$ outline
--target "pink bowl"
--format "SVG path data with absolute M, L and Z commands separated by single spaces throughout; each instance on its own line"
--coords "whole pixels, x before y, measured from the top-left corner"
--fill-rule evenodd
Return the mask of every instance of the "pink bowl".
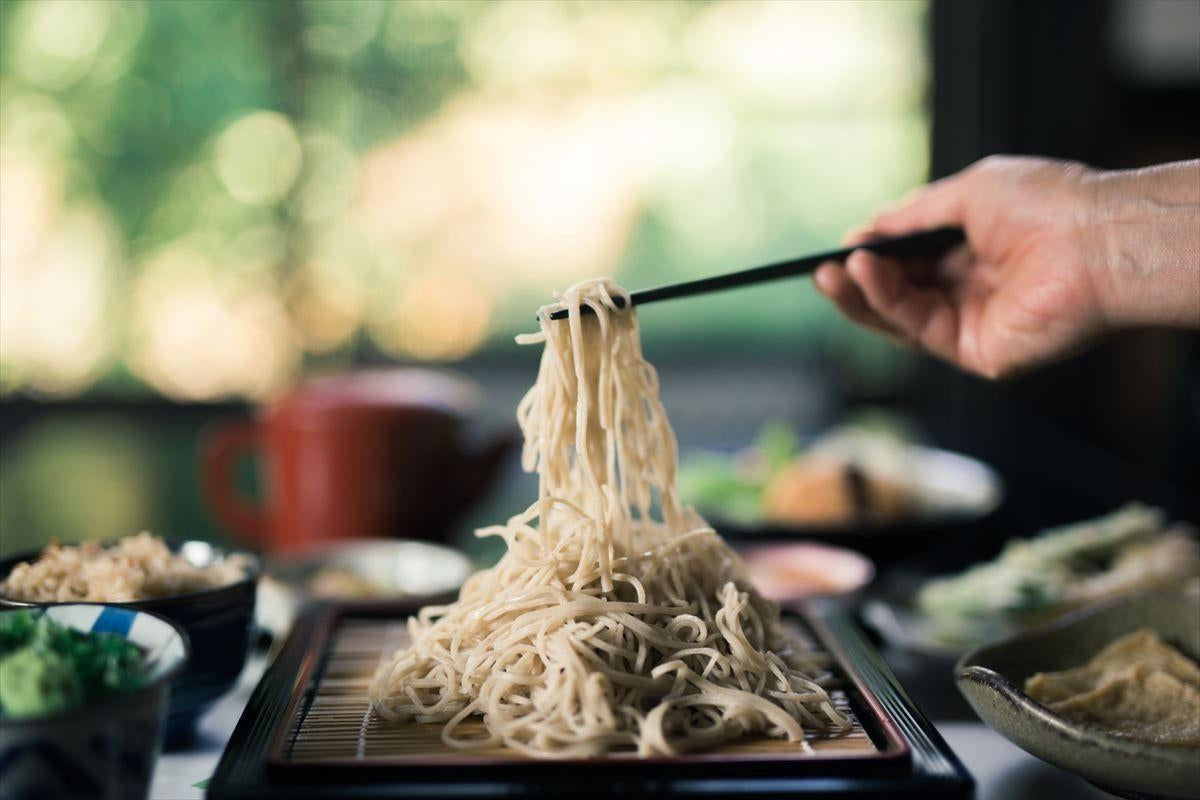
M 749 546 L 740 550 L 754 584 L 765 597 L 780 602 L 792 601 L 812 597 L 834 597 L 851 594 L 866 586 L 874 577 L 875 569 L 871 561 L 854 551 L 810 542 L 798 542 L 784 545 Z

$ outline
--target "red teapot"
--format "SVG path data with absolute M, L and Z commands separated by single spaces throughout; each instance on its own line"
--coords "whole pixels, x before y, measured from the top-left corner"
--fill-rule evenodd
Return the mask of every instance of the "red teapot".
M 270 551 L 295 550 L 334 538 L 393 537 L 445 540 L 458 516 L 490 486 L 516 437 L 505 435 L 477 448 L 469 445 L 468 422 L 481 403 L 481 393 L 469 379 L 421 368 L 356 372 L 310 379 L 256 415 L 256 419 L 223 420 L 204 433 L 201 440 L 201 489 L 219 524 L 248 543 Z M 235 489 L 234 470 L 239 459 L 258 452 L 261 501 L 255 501 Z

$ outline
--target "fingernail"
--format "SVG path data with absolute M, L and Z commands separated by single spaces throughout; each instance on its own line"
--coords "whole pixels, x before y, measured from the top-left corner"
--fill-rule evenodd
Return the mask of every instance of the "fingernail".
M 827 262 L 818 267 L 813 276 L 813 282 L 817 286 L 818 290 L 826 294 L 831 294 L 834 288 L 835 276 L 834 272 L 836 266 Z
M 869 252 L 862 250 L 855 250 L 846 258 L 846 271 L 859 283 L 865 276 L 868 268 Z

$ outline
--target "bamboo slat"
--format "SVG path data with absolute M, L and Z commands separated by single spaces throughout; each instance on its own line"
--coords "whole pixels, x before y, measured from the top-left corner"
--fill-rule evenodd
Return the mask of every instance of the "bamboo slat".
M 403 620 L 346 620 L 336 629 L 311 705 L 299 712 L 292 724 L 286 752 L 289 762 L 301 764 L 355 761 L 373 763 L 435 763 L 521 760 L 526 757 L 503 748 L 490 747 L 465 751 L 447 746 L 441 739 L 442 724 L 392 723 L 372 713 L 369 701 L 369 685 L 376 668 L 409 640 Z M 680 756 L 681 760 L 718 758 L 732 760 L 873 756 L 877 750 L 851 711 L 844 692 L 831 692 L 837 706 L 854 720 L 853 729 L 845 735 L 833 736 L 814 733 L 802 744 L 775 739 L 751 738 L 731 742 L 712 752 Z M 457 731 L 461 736 L 484 732 L 482 720 L 464 722 Z M 632 753 L 609 755 L 609 759 L 634 758 Z

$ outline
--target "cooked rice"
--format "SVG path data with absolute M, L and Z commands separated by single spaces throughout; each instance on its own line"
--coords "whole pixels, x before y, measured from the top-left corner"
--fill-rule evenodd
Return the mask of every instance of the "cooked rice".
M 95 542 L 85 542 L 77 546 L 64 546 L 54 542 L 47 546 L 35 561 L 19 563 L 0 585 L 0 594 L 13 599 L 34 602 L 126 602 L 167 597 L 237 582 L 246 575 L 249 564 L 246 556 L 233 554 L 208 567 L 196 567 L 180 555 L 172 553 L 161 539 L 146 532 L 120 539 L 109 548 Z

